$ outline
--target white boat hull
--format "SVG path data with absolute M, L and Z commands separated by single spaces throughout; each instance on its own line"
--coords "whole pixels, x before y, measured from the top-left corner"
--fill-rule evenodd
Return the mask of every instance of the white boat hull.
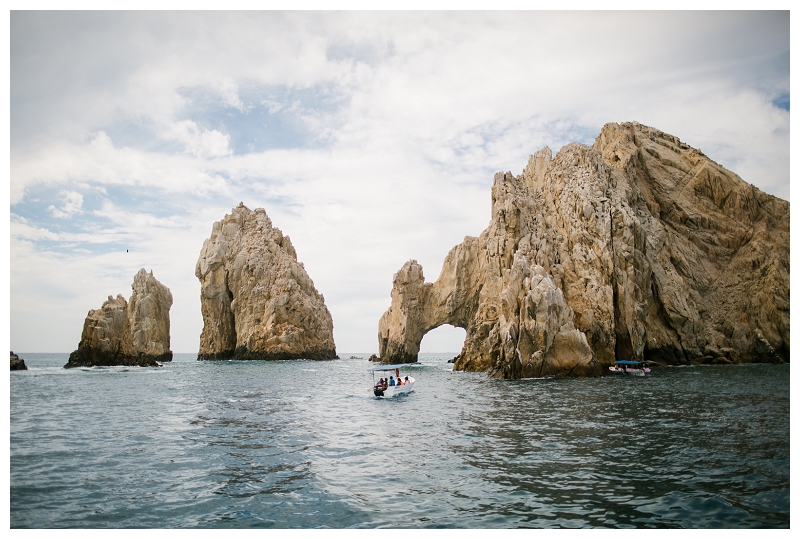
M 619 367 L 612 366 L 608 368 L 611 373 L 628 375 L 639 376 L 644 376 L 652 371 L 648 368 L 633 368 L 623 369 Z
M 376 395 L 381 397 L 390 398 L 402 394 L 408 393 L 414 390 L 415 380 L 413 377 L 409 377 L 409 383 L 401 386 L 389 386 L 383 390 L 383 395 Z

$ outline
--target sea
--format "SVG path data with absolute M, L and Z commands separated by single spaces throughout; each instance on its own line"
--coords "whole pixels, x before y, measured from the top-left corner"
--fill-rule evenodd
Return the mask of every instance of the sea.
M 790 522 L 790 365 L 656 367 L 648 377 L 612 375 L 601 378 L 551 378 L 504 381 L 489 379 L 485 373 L 454 372 L 448 362 L 455 354 L 421 354 L 419 363 L 400 370 L 416 379 L 414 392 L 390 399 L 374 397 L 368 354 L 339 353 L 343 360 L 197 362 L 195 354 L 178 354 L 161 368 L 98 367 L 63 370 L 69 354 L 20 354 L 30 370 L 10 372 L 10 524 L 12 528 L 253 528 L 307 529 L 380 528 L 789 528 Z

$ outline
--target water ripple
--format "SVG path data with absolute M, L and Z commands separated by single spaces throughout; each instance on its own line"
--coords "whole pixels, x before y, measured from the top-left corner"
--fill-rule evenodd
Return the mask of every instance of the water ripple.
M 161 369 L 117 368 L 61 369 L 67 355 L 24 355 L 31 370 L 11 373 L 11 526 L 15 528 L 126 527 L 189 528 L 513 528 L 748 528 L 789 526 L 789 366 L 763 365 L 659 369 L 649 378 L 546 379 L 505 382 L 488 379 L 483 373 L 451 373 L 447 355 L 423 357 L 423 366 L 410 367 L 418 381 L 416 391 L 399 399 L 375 399 L 368 390 L 371 382 L 367 361 L 196 362 L 193 355 L 180 355 Z

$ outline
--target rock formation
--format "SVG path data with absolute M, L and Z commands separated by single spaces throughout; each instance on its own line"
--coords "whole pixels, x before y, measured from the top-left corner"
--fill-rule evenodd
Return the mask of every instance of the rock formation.
M 171 361 L 169 313 L 173 300 L 170 290 L 159 282 L 153 275 L 152 271 L 148 274 L 143 267 L 135 276 L 132 287 L 133 291 L 129 303 L 121 294 L 114 298 L 110 295 L 99 310 L 90 310 L 86 319 L 78 349 L 71 354 L 65 367 L 126 365 L 131 366 L 158 366 L 160 362 Z
M 19 356 L 12 351 L 10 351 L 10 371 L 21 370 L 27 370 L 27 367 L 23 359 L 19 358 Z
M 273 226 L 264 209 L 251 210 L 241 204 L 222 220 L 214 223 L 211 237 L 205 241 L 196 266 L 196 275 L 201 283 L 201 304 L 204 323 L 198 356 L 199 360 L 236 359 L 274 360 L 281 359 L 337 359 L 333 337 L 333 322 L 322 295 L 318 293 L 296 254 L 289 237 Z
M 487 371 L 494 377 L 513 378 L 551 374 L 595 374 L 618 359 L 650 360 L 662 364 L 768 362 L 789 362 L 789 203 L 764 193 L 673 136 L 636 123 L 606 124 L 591 147 L 575 143 L 563 147 L 554 158 L 548 147 L 531 156 L 523 174 L 497 173 L 492 188 L 492 219 L 480 237 L 468 237 L 447 254 L 439 280 L 425 284 L 420 265 L 411 260 L 393 277 L 392 304 L 379 323 L 380 360 L 388 363 L 415 362 L 423 334 L 444 323 L 467 329 L 466 340 L 453 368 L 470 371 Z

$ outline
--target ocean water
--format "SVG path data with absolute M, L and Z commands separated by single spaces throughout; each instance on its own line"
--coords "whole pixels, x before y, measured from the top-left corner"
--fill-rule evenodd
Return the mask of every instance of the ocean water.
M 197 362 L 192 354 L 180 354 L 162 368 L 101 368 L 62 370 L 68 354 L 21 354 L 31 370 L 10 373 L 10 518 L 11 528 L 261 528 L 741 528 L 789 526 L 790 451 L 789 366 L 761 365 L 661 368 L 644 378 L 489 380 L 484 373 L 453 372 L 447 361 L 452 355 L 422 354 L 420 365 L 403 370 L 417 379 L 415 392 L 391 400 L 373 397 L 367 359 L 329 361 Z

